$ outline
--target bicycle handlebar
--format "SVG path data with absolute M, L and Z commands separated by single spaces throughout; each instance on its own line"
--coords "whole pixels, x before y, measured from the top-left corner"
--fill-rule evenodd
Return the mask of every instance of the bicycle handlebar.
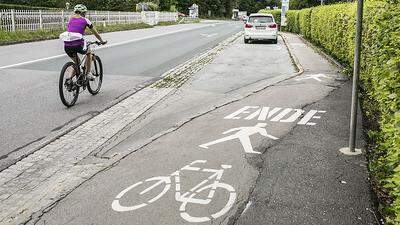
M 100 45 L 104 45 L 108 42 L 107 41 L 103 42 L 98 41 L 95 41 L 91 42 L 87 42 L 87 46 L 94 45 L 94 44 L 100 46 Z

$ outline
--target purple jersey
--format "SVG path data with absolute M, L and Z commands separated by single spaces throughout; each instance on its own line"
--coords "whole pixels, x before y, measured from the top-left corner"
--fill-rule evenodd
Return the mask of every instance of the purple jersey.
M 84 35 L 86 27 L 92 28 L 93 26 L 91 22 L 91 21 L 86 18 L 82 17 L 71 17 L 67 26 L 67 30 L 68 32 L 77 33 Z M 65 41 L 65 46 L 82 46 L 84 45 L 84 41 L 82 38 L 81 40 L 77 40 L 71 41 L 69 42 Z

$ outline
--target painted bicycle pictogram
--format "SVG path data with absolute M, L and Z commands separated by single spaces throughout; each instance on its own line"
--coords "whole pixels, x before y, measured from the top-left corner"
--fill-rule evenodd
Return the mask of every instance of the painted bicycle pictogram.
M 185 220 L 189 222 L 205 222 L 220 217 L 229 211 L 233 205 L 236 199 L 236 193 L 234 188 L 228 184 L 220 182 L 221 179 L 225 170 L 231 168 L 231 165 L 221 165 L 221 169 L 215 169 L 195 167 L 194 164 L 205 164 L 207 160 L 197 160 L 193 162 L 168 176 L 163 176 L 153 177 L 146 180 L 138 182 L 128 187 L 119 193 L 112 202 L 112 210 L 119 212 L 124 212 L 137 210 L 157 201 L 168 192 L 171 187 L 172 180 L 175 185 L 175 200 L 182 203 L 179 208 L 180 216 Z M 196 216 L 192 216 L 186 211 L 188 204 L 192 204 L 207 205 L 211 203 L 217 190 L 224 190 L 229 194 L 227 202 L 221 210 L 208 216 L 204 216 L 200 217 Z M 195 171 L 207 173 L 211 173 L 210 176 L 196 185 L 188 191 L 182 194 L 181 189 L 180 173 L 183 171 Z M 160 186 L 163 185 L 162 191 L 144 202 L 139 202 L 129 206 L 123 206 L 120 201 L 128 192 L 135 191 L 139 193 L 139 195 L 143 195 Z M 206 199 L 196 198 L 196 195 L 207 190 L 209 191 Z

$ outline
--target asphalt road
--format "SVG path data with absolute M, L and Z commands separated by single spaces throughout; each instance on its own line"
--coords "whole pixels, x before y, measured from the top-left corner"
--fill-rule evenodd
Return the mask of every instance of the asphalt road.
M 196 55 L 201 53 L 212 47 L 222 40 L 241 30 L 243 24 L 232 22 L 212 23 L 214 24 L 183 25 L 161 28 L 106 34 L 105 39 L 109 40 L 110 47 L 97 50 L 97 54 L 102 58 L 105 76 L 101 93 L 97 96 L 93 97 L 86 92 L 80 96 L 76 106 L 70 109 L 65 108 L 60 102 L 58 94 L 58 83 L 59 71 L 68 58 L 65 56 L 51 57 L 62 53 L 62 44 L 56 41 L 51 41 L 10 46 L 0 47 L 0 58 L 2 62 L 0 66 L 0 116 L 0 158 L 4 158 L 7 154 L 44 137 L 72 122 L 89 118 L 108 107 L 115 99 L 143 83 L 158 79 L 163 73 Z M 32 63 L 25 64 L 23 63 L 42 58 L 49 58 Z

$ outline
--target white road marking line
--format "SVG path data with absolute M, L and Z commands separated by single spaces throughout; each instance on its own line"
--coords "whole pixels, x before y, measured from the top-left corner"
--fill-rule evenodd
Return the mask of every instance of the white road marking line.
M 214 33 L 210 34 L 202 34 L 200 35 L 208 38 L 213 37 L 219 35 L 218 33 Z
M 249 201 L 246 205 L 244 211 L 243 209 L 242 215 L 249 209 L 252 203 L 252 201 Z
M 102 46 L 96 49 L 104 49 L 122 45 L 126 44 L 154 38 L 168 35 L 181 32 L 194 30 L 203 28 L 208 27 L 213 27 L 217 26 L 214 24 L 210 24 L 212 25 L 205 25 L 200 27 L 184 29 L 173 31 L 155 35 L 130 40 L 104 46 Z M 44 61 L 54 59 L 60 58 L 66 56 L 66 54 L 62 54 L 54 56 L 48 57 L 47 57 L 39 59 L 33 60 L 28 61 L 0 67 L 0 69 L 6 69 L 25 65 Z

